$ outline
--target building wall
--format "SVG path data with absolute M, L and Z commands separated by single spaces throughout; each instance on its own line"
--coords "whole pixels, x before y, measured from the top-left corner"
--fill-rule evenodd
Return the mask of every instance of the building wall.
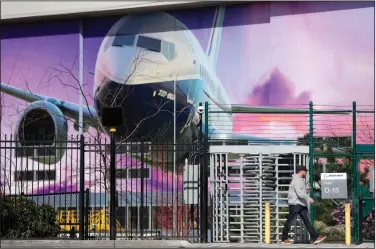
M 52 16 L 56 18 L 59 15 L 73 15 L 77 14 L 84 15 L 89 15 L 112 11 L 133 11 L 137 9 L 146 9 L 150 8 L 174 6 L 174 5 L 181 6 L 188 4 L 196 3 L 193 1 L 186 2 L 182 1 L 177 2 L 171 1 L 166 2 L 154 1 L 133 1 L 121 2 L 115 1 L 95 2 L 75 1 L 68 4 L 64 2 L 52 2 L 30 1 L 26 2 L 18 1 L 14 1 L 10 2 L 1 2 L 1 19 L 6 20 L 25 18 L 31 18 L 50 17 Z
M 127 121 L 141 120 L 153 116 L 152 122 L 148 123 L 151 133 L 160 133 L 162 128 L 168 126 L 170 133 L 174 119 L 172 106 L 173 98 L 177 99 L 178 124 L 176 132 L 179 137 L 188 116 L 184 109 L 188 101 L 184 93 L 188 93 L 195 101 L 192 105 L 197 109 L 199 101 L 214 103 L 208 96 L 233 104 L 287 107 L 307 107 L 312 100 L 318 108 L 350 106 L 352 101 L 357 101 L 358 105 L 374 107 L 374 8 L 371 2 L 277 2 L 269 3 L 265 2 L 226 6 L 217 47 L 217 56 L 213 56 L 214 50 L 208 50 L 216 8 L 212 7 L 160 13 L 146 13 L 135 16 L 117 16 L 4 25 L 1 30 L 1 82 L 25 91 L 24 97 L 9 96 L 2 84 L 2 95 L 1 136 L 7 140 L 21 132 L 17 129 L 21 117 L 35 95 L 48 96 L 51 103 L 70 102 L 79 115 L 74 116 L 64 108 L 62 116 L 67 117 L 68 135 L 78 135 L 73 123 L 80 124 L 79 113 L 94 105 L 97 88 L 108 81 L 147 82 L 157 82 L 153 85 L 137 85 L 122 93 L 127 95 L 126 107 Z M 37 162 L 30 158 L 19 158 L 15 160 L 14 149 L 9 147 L 8 151 L 12 156 L 2 159 L 2 183 L 17 186 L 8 179 L 14 179 L 14 170 L 56 170 L 56 180 L 48 181 L 28 183 L 27 192 L 48 193 L 72 191 L 78 191 L 78 151 L 68 150 L 57 163 Z M 225 115 L 220 121 L 233 120 L 226 132 L 261 137 L 281 136 L 285 139 L 294 139 L 308 133 L 307 117 L 295 117 L 255 116 L 244 121 L 241 115 L 228 119 Z M 126 49 L 129 39 L 133 35 L 161 38 L 175 44 L 176 58 L 170 49 L 172 45 L 163 45 L 166 53 L 149 50 L 134 49 L 147 58 L 141 58 Z M 100 157 L 88 156 L 85 163 L 96 167 L 88 167 L 86 185 L 94 192 L 104 192 L 103 182 L 105 177 Z M 162 193 L 173 188 L 172 181 L 176 177 L 155 169 L 146 192 L 158 188 Z M 87 139 L 106 138 L 106 134 L 90 126 L 85 134 Z M 124 186 L 130 187 L 129 191 L 139 192 L 137 180 L 124 180 Z M 345 121 L 337 130 L 342 135 L 350 135 L 351 130 Z M 47 127 L 35 126 L 36 136 L 45 134 Z M 325 127 L 318 129 L 322 136 L 332 135 Z M 176 94 L 172 88 L 174 77 L 178 80 Z M 214 62 L 208 60 L 206 54 L 210 51 Z M 187 86 L 197 86 L 194 93 Z M 11 192 L 25 192 L 14 187 Z M 27 122 L 34 123 L 33 118 L 28 116 Z M 140 163 L 135 161 L 134 167 L 138 168 Z M 162 20 L 169 20 L 169 26 Z M 56 117 L 60 115 L 54 108 Z M 163 186 L 162 181 L 170 182 Z

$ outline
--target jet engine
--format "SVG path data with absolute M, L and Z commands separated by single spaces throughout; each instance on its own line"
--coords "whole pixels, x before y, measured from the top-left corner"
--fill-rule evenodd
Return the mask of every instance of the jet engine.
M 18 123 L 15 136 L 17 141 L 16 157 L 26 157 L 44 164 L 54 164 L 60 161 L 62 157 L 65 153 L 67 140 L 68 128 L 67 121 L 61 110 L 55 105 L 47 100 L 48 101 L 35 101 L 24 111 Z

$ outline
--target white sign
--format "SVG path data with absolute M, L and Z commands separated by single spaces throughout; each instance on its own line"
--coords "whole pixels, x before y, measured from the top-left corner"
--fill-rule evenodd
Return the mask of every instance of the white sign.
M 321 180 L 347 180 L 347 173 L 321 173 Z
M 346 199 L 348 198 L 347 185 L 347 174 L 345 173 L 321 173 L 321 195 L 322 199 Z

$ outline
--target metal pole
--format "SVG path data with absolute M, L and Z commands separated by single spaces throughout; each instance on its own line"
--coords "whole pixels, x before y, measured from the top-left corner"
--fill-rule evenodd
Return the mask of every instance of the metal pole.
M 89 204 L 90 206 L 89 188 L 87 188 L 85 193 L 86 197 L 86 201 L 85 214 L 85 238 L 88 239 L 89 237 L 89 222 L 90 224 L 89 217 Z
M 141 142 L 141 186 L 140 211 L 140 227 L 141 239 L 143 238 L 144 232 L 144 227 L 143 223 L 144 217 L 144 176 L 145 178 L 144 173 L 144 142 Z
M 200 219 L 199 217 L 200 225 L 200 231 L 201 243 L 205 242 L 203 237 L 205 233 L 204 230 L 205 225 L 204 224 L 204 200 L 203 196 L 204 190 L 204 173 L 205 169 L 203 164 L 203 160 L 201 152 L 202 144 L 202 114 L 203 113 L 199 112 L 200 122 L 199 126 L 198 143 L 199 156 L 200 172 Z M 200 101 L 199 105 L 201 108 L 202 104 Z
M 277 241 L 279 241 L 280 231 L 279 232 L 280 225 L 279 218 L 280 220 L 279 207 L 280 197 L 279 174 L 279 168 L 278 157 L 276 157 L 276 162 L 275 160 L 276 167 L 275 165 L 276 173 L 276 190 L 277 188 L 276 195 L 276 218 L 275 225 L 277 228 L 277 232 L 276 237 Z
M 84 58 L 83 51 L 84 47 L 83 38 L 83 22 L 81 18 L 80 22 L 79 37 L 79 134 L 81 135 L 83 132 L 83 74 L 84 66 L 83 62 Z
M 176 223 L 176 218 L 175 216 L 177 215 L 175 206 L 176 206 L 175 194 L 176 188 L 176 178 L 177 180 L 176 171 L 176 78 L 175 76 L 174 85 L 174 104 L 173 119 L 174 117 L 173 126 L 173 180 L 173 191 L 172 195 L 173 199 L 172 201 L 173 211 L 173 225 L 174 233 L 176 230 L 176 235 L 179 235 L 177 234 Z
M 354 100 L 352 107 L 352 141 L 352 173 L 353 177 L 352 186 L 353 212 L 354 218 L 353 216 L 354 222 L 354 242 L 356 245 L 359 241 L 359 229 L 360 231 L 359 222 L 360 217 L 358 205 L 360 205 L 358 198 L 358 186 L 359 182 L 358 169 L 357 150 L 356 133 L 356 114 L 357 112 L 356 103 Z
M 265 203 L 265 242 L 266 244 L 270 244 L 270 236 L 271 238 L 270 231 L 270 203 L 266 202 L 268 203 Z
M 353 189 L 352 194 L 354 201 L 357 197 L 357 188 L 358 184 L 357 182 L 358 178 L 357 161 L 357 156 L 356 149 L 357 151 L 356 132 L 356 114 L 357 112 L 356 103 L 354 100 L 352 110 L 352 135 L 352 166 L 353 172 L 352 170 L 353 176 L 352 189 Z
M 84 161 L 84 157 L 85 153 L 84 148 L 84 137 L 82 134 L 80 137 L 80 181 L 79 202 L 79 238 L 80 240 L 84 240 L 84 233 L 85 229 L 84 224 L 84 220 L 85 214 L 84 216 L 85 210 L 85 184 L 84 180 L 85 176 Z
M 313 190 L 314 184 L 314 146 L 315 146 L 314 142 L 314 138 L 313 119 L 313 115 L 314 111 L 313 110 L 313 103 L 311 100 L 309 103 L 309 181 L 310 189 Z M 314 223 L 315 217 L 315 213 L 314 206 L 310 204 L 310 214 L 311 222 Z M 314 199 L 313 192 L 313 191 L 310 191 L 310 197 Z
M 243 243 L 244 241 L 244 219 L 244 195 L 243 172 L 244 162 L 244 158 L 242 154 L 240 154 L 241 167 L 240 168 L 240 202 L 241 200 L 240 207 L 240 215 L 241 213 L 240 220 L 240 242 Z
M 209 135 L 208 127 L 209 123 L 208 118 L 208 102 L 205 102 L 205 110 L 204 108 L 205 116 L 205 122 L 206 122 L 205 127 L 205 131 L 204 152 L 204 165 L 203 169 L 204 173 L 204 187 L 203 185 L 204 190 L 204 194 L 203 198 L 204 204 L 204 214 L 203 212 L 204 218 L 204 226 L 205 224 L 204 231 L 204 243 L 208 242 L 207 241 L 208 220 L 208 211 L 207 213 L 208 207 L 208 177 L 209 161 L 208 152 L 209 148 L 208 141 L 208 133 Z M 226 177 L 228 176 L 228 172 L 227 171 Z M 226 159 L 226 164 L 227 162 L 227 157 Z
M 204 237 L 203 243 L 207 243 L 208 221 L 208 170 L 207 151 L 207 140 L 206 138 L 204 143 L 203 150 L 203 155 L 204 163 L 202 168 L 203 170 L 203 184 L 204 182 L 203 189 L 203 222 L 204 226 L 203 231 L 204 229 L 203 239 Z M 207 109 L 207 101 L 205 104 L 205 109 Z M 205 112 L 205 117 L 207 118 L 207 112 Z M 202 125 L 201 128 L 200 132 L 202 132 Z M 208 123 L 208 122 L 206 118 L 206 123 Z M 207 127 L 208 126 L 204 127 L 207 128 Z
M 363 243 L 363 210 L 363 196 L 362 198 L 359 194 L 358 196 L 358 229 L 358 240 L 356 244 L 358 245 Z
M 115 163 L 115 137 L 114 139 L 115 133 L 111 131 L 110 136 L 110 240 L 115 240 L 116 238 L 116 192 Z
M 345 206 L 345 244 L 348 246 L 352 245 L 351 244 L 351 205 L 348 203 L 346 203 Z
M 263 160 L 263 156 L 260 152 L 259 155 L 258 161 L 259 165 L 259 205 L 259 218 L 258 218 L 260 223 L 259 224 L 259 232 L 260 230 L 259 242 L 262 243 L 263 237 L 263 226 L 262 222 L 263 214 L 263 169 L 262 164 Z

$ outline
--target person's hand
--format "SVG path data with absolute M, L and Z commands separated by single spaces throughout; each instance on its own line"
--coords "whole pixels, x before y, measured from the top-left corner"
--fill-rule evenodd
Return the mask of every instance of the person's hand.
M 308 198 L 309 203 L 312 204 L 314 203 L 314 200 L 312 198 Z

